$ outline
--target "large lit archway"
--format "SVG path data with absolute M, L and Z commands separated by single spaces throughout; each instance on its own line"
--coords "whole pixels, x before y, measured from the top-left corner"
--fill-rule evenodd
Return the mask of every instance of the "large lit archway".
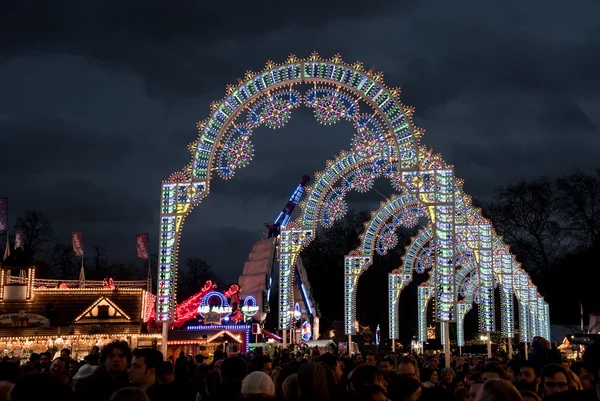
M 406 188 L 406 196 L 414 197 L 430 218 L 432 242 L 436 251 L 432 254 L 434 315 L 437 322 L 456 322 L 457 296 L 455 264 L 457 242 L 466 242 L 477 253 L 479 276 L 486 287 L 492 285 L 492 227 L 471 205 L 467 196 L 462 193 L 452 167 L 419 143 L 422 131 L 412 124 L 413 109 L 402 104 L 399 99 L 399 90 L 384 85 L 382 73 L 364 69 L 362 63 L 345 64 L 338 54 L 327 60 L 314 53 L 304 60 L 291 55 L 284 64 L 267 63 L 263 71 L 257 73 L 247 72 L 237 85 L 228 85 L 224 99 L 212 104 L 208 119 L 198 123 L 199 137 L 188 147 L 192 155 L 191 162 L 162 183 L 161 195 L 157 307 L 157 321 L 163 322 L 163 334 L 174 315 L 176 298 L 178 253 L 183 225 L 187 216 L 208 195 L 214 173 L 224 179 L 232 178 L 237 171 L 250 163 L 253 157 L 252 134 L 259 126 L 274 129 L 285 127 L 296 107 L 311 107 L 318 122 L 327 125 L 343 122 L 348 124 L 348 141 L 351 150 L 342 152 L 333 160 L 327 162 L 324 170 L 316 174 L 313 184 L 307 190 L 307 199 L 300 204 L 301 216 L 282 230 L 279 242 L 279 328 L 290 329 L 294 295 L 290 290 L 294 263 L 299 253 L 314 237 L 318 225 L 328 227 L 343 216 L 346 210 L 345 195 L 352 190 L 363 192 L 370 190 L 376 176 L 387 176 L 398 187 Z M 491 301 L 485 297 L 482 301 L 487 306 Z

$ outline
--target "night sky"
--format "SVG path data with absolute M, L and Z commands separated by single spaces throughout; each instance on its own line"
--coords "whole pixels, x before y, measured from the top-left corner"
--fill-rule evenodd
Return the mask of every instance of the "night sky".
M 9 197 L 11 225 L 24 210 L 41 210 L 49 217 L 59 241 L 70 242 L 71 229 L 84 229 L 86 253 L 95 245 L 104 246 L 112 257 L 135 258 L 135 233 L 150 232 L 152 250 L 157 250 L 159 191 L 161 182 L 192 159 L 185 146 L 196 138 L 195 122 L 207 118 L 210 102 L 221 99 L 226 85 L 233 83 L 247 70 L 260 71 L 268 59 L 282 63 L 290 53 L 306 58 L 314 49 L 327 58 L 339 52 L 347 63 L 359 60 L 384 72 L 387 86 L 402 87 L 402 102 L 416 107 L 415 123 L 427 130 L 423 142 L 435 147 L 466 181 L 466 191 L 478 199 L 490 199 L 496 187 L 517 181 L 599 165 L 600 147 L 600 3 L 595 0 L 579 0 L 576 6 L 554 0 L 450 1 L 277 1 L 245 2 L 96 0 L 26 1 L 2 1 L 0 12 L 0 195 Z M 214 175 L 210 196 L 199 206 L 185 225 L 182 255 L 205 258 L 223 279 L 236 279 L 252 245 L 265 231 L 262 224 L 275 218 L 303 174 L 312 175 L 343 149 L 349 149 L 352 133 L 349 122 L 329 127 L 319 126 L 308 111 L 296 110 L 289 125 L 280 130 L 259 129 L 254 133 L 255 157 L 251 165 L 226 182 Z M 359 209 L 376 207 L 381 197 L 373 193 L 351 198 L 350 206 Z

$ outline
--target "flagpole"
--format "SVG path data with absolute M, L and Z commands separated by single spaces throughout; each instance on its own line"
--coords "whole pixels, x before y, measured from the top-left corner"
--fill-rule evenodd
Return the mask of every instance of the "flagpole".
M 151 262 L 150 255 L 148 255 L 148 266 L 147 285 L 147 291 L 148 293 L 152 293 L 152 283 L 151 266 Z
M 584 325 L 584 318 L 583 305 L 581 301 L 580 300 L 580 305 L 581 321 L 580 323 L 581 327 L 580 328 L 582 333 L 583 333 Z

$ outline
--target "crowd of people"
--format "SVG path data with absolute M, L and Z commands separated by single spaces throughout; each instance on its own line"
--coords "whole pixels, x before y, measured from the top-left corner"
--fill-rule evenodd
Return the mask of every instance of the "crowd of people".
M 397 355 L 393 353 L 341 356 L 334 351 L 281 349 L 273 357 L 259 349 L 247 354 L 228 356 L 218 349 L 209 362 L 201 354 L 193 357 L 182 352 L 174 361 L 171 357 L 165 361 L 161 352 L 150 348 L 131 349 L 126 342 L 113 342 L 104 346 L 101 351 L 95 346 L 82 361 L 73 360 L 68 349 L 62 350 L 59 357 L 52 359 L 51 353 L 32 354 L 27 362 L 5 358 L 0 364 L 0 401 L 60 400 L 65 401 L 253 401 L 273 400 L 278 401 L 446 401 L 513 401 L 562 400 L 600 401 L 600 342 L 588 346 L 581 361 L 564 360 L 559 353 L 553 352 L 545 339 L 537 337 L 532 341 L 532 353 L 526 358 L 505 359 L 501 353 L 490 358 L 461 355 L 452 357 L 450 366 L 444 366 L 444 358 L 433 355 Z

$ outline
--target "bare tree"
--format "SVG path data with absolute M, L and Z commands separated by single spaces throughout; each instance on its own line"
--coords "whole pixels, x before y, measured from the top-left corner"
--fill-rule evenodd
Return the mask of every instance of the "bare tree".
M 180 271 L 179 287 L 178 291 L 180 295 L 177 299 L 183 300 L 199 291 L 207 280 L 211 280 L 216 283 L 218 281 L 217 277 L 212 268 L 207 262 L 199 258 L 191 258 L 186 260 L 183 267 Z
M 557 204 L 562 218 L 569 233 L 575 238 L 579 249 L 600 247 L 600 170 L 597 170 L 595 174 L 590 174 L 580 171 L 565 177 L 558 178 L 556 181 L 557 191 Z
M 43 213 L 39 211 L 27 211 L 24 215 L 19 217 L 14 228 L 23 232 L 26 249 L 35 257 L 39 255 L 49 244 L 53 242 L 54 238 L 53 230 L 49 221 Z
M 101 247 L 97 245 L 94 245 L 93 266 L 95 274 L 98 278 L 103 277 L 103 273 L 105 273 L 104 269 L 106 268 L 106 253 L 105 248 Z
M 494 202 L 487 207 L 487 211 L 490 215 L 497 232 L 510 244 L 514 252 L 525 259 L 525 265 L 532 270 L 547 270 L 552 262 L 564 248 L 565 244 L 566 233 L 559 223 L 560 215 L 558 206 L 555 200 L 552 182 L 545 178 L 540 180 L 528 181 L 522 181 L 514 185 L 499 190 Z
M 54 245 L 50 253 L 49 264 L 49 268 L 54 271 L 54 275 L 62 279 L 75 279 L 73 275 L 76 270 L 75 254 L 70 245 L 62 243 L 59 243 Z

